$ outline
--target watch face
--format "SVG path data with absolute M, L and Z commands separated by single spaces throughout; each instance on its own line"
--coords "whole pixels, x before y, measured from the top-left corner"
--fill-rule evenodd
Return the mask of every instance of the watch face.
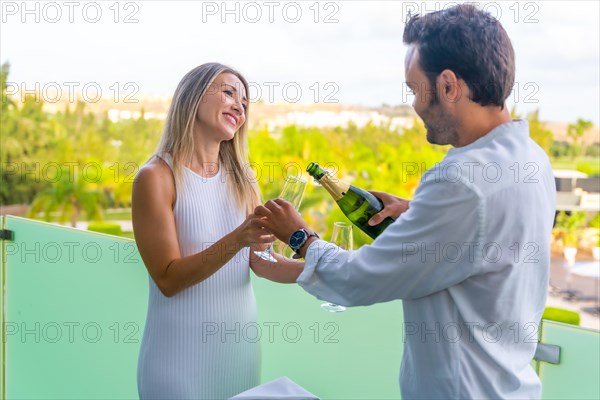
M 307 233 L 301 230 L 293 233 L 290 238 L 290 242 L 289 244 L 293 249 L 297 249 L 303 244 L 306 239 Z

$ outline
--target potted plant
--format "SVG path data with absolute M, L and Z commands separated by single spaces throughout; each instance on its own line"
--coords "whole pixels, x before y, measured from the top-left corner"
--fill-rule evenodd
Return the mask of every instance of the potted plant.
M 564 211 L 560 211 L 556 220 L 556 226 L 561 232 L 563 249 L 563 253 L 570 266 L 575 262 L 579 242 L 580 230 L 585 224 L 585 212 L 574 211 L 569 215 Z

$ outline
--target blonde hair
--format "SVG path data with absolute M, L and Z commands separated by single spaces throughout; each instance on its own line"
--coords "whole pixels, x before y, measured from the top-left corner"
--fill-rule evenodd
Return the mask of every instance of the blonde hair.
M 191 165 L 194 149 L 194 129 L 197 111 L 208 89 L 218 75 L 225 73 L 230 73 L 238 77 L 243 84 L 247 93 L 249 93 L 247 81 L 238 71 L 218 63 L 205 63 L 191 70 L 182 78 L 175 91 L 168 113 L 160 142 L 154 154 L 155 157 L 165 153 L 171 154 L 176 185 L 181 186 L 182 178 L 182 167 Z M 246 120 L 236 133 L 233 139 L 221 143 L 219 153 L 219 159 L 221 166 L 227 172 L 222 176 L 229 175 L 234 179 L 228 179 L 227 183 L 232 194 L 241 208 L 245 208 L 248 215 L 260 202 L 259 189 L 253 171 L 249 167 L 248 154 L 247 124 L 249 112 L 249 106 L 245 112 Z

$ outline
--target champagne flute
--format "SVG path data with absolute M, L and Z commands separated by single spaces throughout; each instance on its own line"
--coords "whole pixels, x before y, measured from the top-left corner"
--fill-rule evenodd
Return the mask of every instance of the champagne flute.
M 303 197 L 306 185 L 306 181 L 300 177 L 294 176 L 289 176 L 286 180 L 279 196 L 279 198 L 289 201 L 293 205 L 296 210 L 298 210 Z M 268 247 L 268 248 L 262 251 L 254 251 L 255 254 L 265 260 L 275 263 L 278 261 L 273 257 L 272 252 L 273 242 Z
M 336 245 L 341 249 L 349 251 L 353 249 L 353 225 L 349 223 L 345 222 L 335 222 L 330 242 Z M 323 303 L 320 307 L 330 312 L 342 312 L 346 310 L 346 307 L 339 305 L 331 303 Z

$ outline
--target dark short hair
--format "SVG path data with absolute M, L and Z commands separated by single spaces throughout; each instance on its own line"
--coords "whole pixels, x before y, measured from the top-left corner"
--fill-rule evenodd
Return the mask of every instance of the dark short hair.
M 435 79 L 445 69 L 451 70 L 468 85 L 471 94 L 469 99 L 483 106 L 494 105 L 502 107 L 513 89 L 515 74 L 515 60 L 513 47 L 506 32 L 498 20 L 488 13 L 470 4 L 463 4 L 421 16 L 417 15 L 411 16 L 405 27 L 403 38 L 404 44 L 416 44 L 419 50 L 421 67 L 435 88 Z

